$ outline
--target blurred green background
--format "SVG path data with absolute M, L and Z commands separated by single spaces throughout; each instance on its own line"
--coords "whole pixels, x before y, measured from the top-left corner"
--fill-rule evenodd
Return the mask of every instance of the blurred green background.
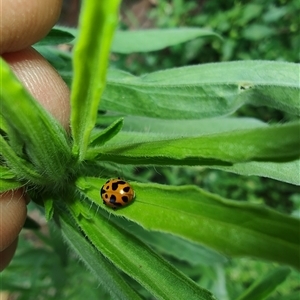
M 156 28 L 193 27 L 210 29 L 222 36 L 223 40 L 212 38 L 200 38 L 156 52 L 127 55 L 111 54 L 111 67 L 122 69 L 137 75 L 169 68 L 213 62 L 240 60 L 270 60 L 294 62 L 300 62 L 300 36 L 299 31 L 300 1 L 296 0 L 209 1 L 157 0 L 149 0 L 131 1 L 127 0 L 122 2 L 122 7 L 119 28 L 124 30 Z M 13 290 L 8 299 L 92 299 L 110 299 L 108 295 L 101 292 L 101 286 L 63 243 L 60 233 L 46 223 L 42 216 L 42 212 L 34 204 L 30 204 L 30 214 L 41 226 L 40 230 L 23 230 L 16 256 L 8 269 L 2 273 L 0 287 L 4 290 Z M 250 202 L 269 206 L 280 212 L 300 217 L 300 188 L 295 186 L 266 178 L 241 176 L 221 171 L 195 167 L 184 168 L 180 167 L 160 168 L 124 168 L 120 165 L 118 177 L 130 172 L 141 181 L 150 181 L 174 185 L 194 184 L 209 191 L 231 199 Z M 228 259 L 221 263 L 210 261 L 205 264 L 193 266 L 182 260 L 163 254 L 168 260 L 202 286 L 212 291 L 222 299 L 234 299 L 258 278 L 274 269 L 277 265 L 248 258 Z M 281 123 L 291 120 L 291 116 L 279 111 L 264 107 L 243 106 L 235 115 L 253 117 L 268 123 Z M 299 299 L 300 287 L 300 274 L 294 270 L 285 282 L 267 299 L 271 300 L 284 299 Z M 63 25 L 76 26 L 79 7 L 79 1 L 64 1 L 64 7 L 60 21 Z

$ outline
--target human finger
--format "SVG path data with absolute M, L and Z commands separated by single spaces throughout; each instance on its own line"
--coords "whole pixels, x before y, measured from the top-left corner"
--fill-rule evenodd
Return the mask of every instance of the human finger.
M 18 240 L 18 238 L 16 238 L 6 249 L 1 252 L 0 253 L 0 272 L 5 268 L 7 267 L 11 260 L 15 252 L 17 246 Z
M 39 53 L 32 48 L 28 48 L 17 52 L 4 54 L 3 57 L 10 66 L 14 73 L 27 89 L 43 107 L 47 110 L 67 129 L 69 128 L 70 111 L 69 90 L 65 83 L 56 71 Z
M 0 14 L 1 18 L 0 27 L 0 54 L 8 52 L 15 52 L 28 47 L 38 41 L 45 36 L 57 21 L 60 14 L 62 4 L 62 0 L 13 0 L 15 1 L 7 0 L 0 0 Z
M 25 197 L 23 197 L 24 191 L 21 189 L 15 191 L 11 191 L 0 194 L 0 251 L 7 249 L 13 242 L 17 237 L 23 226 L 26 219 L 26 211 L 27 213 Z

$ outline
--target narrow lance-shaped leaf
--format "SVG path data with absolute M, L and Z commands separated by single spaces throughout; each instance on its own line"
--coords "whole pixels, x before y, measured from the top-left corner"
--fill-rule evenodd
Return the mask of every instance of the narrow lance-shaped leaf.
M 159 256 L 147 246 L 135 237 L 120 228 L 109 221 L 109 215 L 105 214 L 105 217 L 99 210 L 97 214 L 95 209 L 91 208 L 89 203 L 79 201 L 71 203 L 71 211 L 76 222 L 81 229 L 97 249 L 116 266 L 143 286 L 158 299 L 171 299 L 212 300 L 216 298 L 206 290 L 202 289 L 196 284 Z M 82 215 L 91 215 L 90 219 Z M 81 215 L 77 216 L 78 210 L 82 213 Z
M 299 158 L 300 154 L 300 142 L 299 133 L 300 127 L 299 123 L 290 123 L 290 124 L 266 127 L 215 134 L 196 137 L 192 137 L 174 138 L 163 135 L 155 134 L 145 136 L 144 134 L 127 132 L 121 133 L 107 143 L 102 147 L 93 148 L 88 151 L 87 159 L 93 159 L 97 158 L 104 160 L 125 164 L 152 165 L 231 165 L 229 164 L 251 161 L 289 161 Z
M 146 229 L 150 230 L 167 232 L 210 247 L 222 253 L 233 256 L 247 256 L 260 258 L 291 265 L 300 269 L 300 238 L 298 230 L 300 224 L 300 220 L 276 212 L 261 206 L 235 201 L 231 201 L 205 191 L 193 186 L 174 187 L 155 184 L 146 184 L 130 182 L 136 193 L 136 199 L 129 207 L 115 211 L 108 210 L 112 213 L 137 223 Z M 78 187 L 86 196 L 103 209 L 107 209 L 102 203 L 99 193 L 99 188 L 104 184 L 105 180 L 87 177 L 78 179 L 76 183 Z
M 174 45 L 192 40 L 201 37 L 214 37 L 221 38 L 219 35 L 210 30 L 206 29 L 187 27 L 181 27 L 183 28 L 153 29 L 144 30 L 124 31 L 117 30 L 112 43 L 112 52 L 121 53 L 145 52 L 159 50 Z M 55 26 L 46 37 L 36 44 L 34 45 L 54 45 L 60 43 L 75 43 L 72 40 L 78 36 L 78 30 L 75 28 L 71 28 L 60 26 Z M 129 40 L 136 41 L 133 43 L 128 43 Z
M 255 162 L 255 161 L 243 163 L 234 164 L 233 166 L 214 166 L 211 168 L 215 168 L 229 172 L 237 173 L 238 174 L 248 176 L 254 176 L 252 175 L 270 178 L 284 182 L 300 186 L 300 159 L 296 160 L 284 163 L 268 162 Z
M 151 118 L 136 116 L 124 116 L 124 125 L 121 131 L 138 132 L 142 132 L 146 134 L 158 133 L 161 135 L 180 137 L 187 136 L 195 136 L 221 133 L 225 132 L 229 132 L 246 129 L 254 129 L 260 127 L 267 127 L 267 124 L 257 119 L 241 117 L 220 117 L 204 119 L 185 120 L 177 119 L 176 120 L 168 119 Z M 101 119 L 100 115 L 98 119 L 100 125 L 104 126 L 111 123 L 114 119 L 108 115 L 104 115 Z M 120 116 L 116 116 L 115 119 L 121 118 Z
M 100 107 L 103 110 L 109 110 L 125 114 L 168 119 L 199 119 L 230 114 L 246 103 L 268 106 L 294 114 L 300 115 L 299 96 L 299 68 L 298 64 L 283 62 L 259 61 L 241 61 L 237 62 L 215 63 L 177 68 L 156 72 L 137 77 L 120 70 L 108 70 L 107 85 L 103 95 Z
M 215 118 L 196 120 L 167 120 L 152 118 L 134 116 L 124 117 L 124 125 L 122 128 L 123 131 L 136 132 L 141 132 L 147 135 L 154 133 L 159 133 L 159 136 L 165 135 L 169 138 L 174 137 L 187 137 L 212 134 L 217 134 L 225 132 L 239 131 L 245 129 L 253 129 L 261 127 L 268 127 L 268 125 L 256 119 L 250 118 Z M 224 170 L 228 172 L 236 173 L 242 175 L 251 176 L 255 175 L 274 179 L 293 184 L 300 185 L 300 159 L 293 161 L 284 163 L 282 162 L 256 162 L 236 163 L 231 166 L 211 166 L 211 168 L 216 168 Z M 106 126 L 119 118 L 119 116 L 99 116 L 97 121 L 99 125 Z
M 176 236 L 162 232 L 155 232 L 146 230 L 134 223 L 123 218 L 119 218 L 118 216 L 110 215 L 110 220 L 114 222 L 118 225 L 136 236 L 144 242 L 158 249 L 160 253 L 166 254 L 175 258 L 180 258 L 180 260 L 188 262 L 191 266 L 208 265 L 223 264 L 227 262 L 227 258 L 213 250 L 198 244 Z
M 126 282 L 121 276 L 115 267 L 105 258 L 100 254 L 97 250 L 82 234 L 78 232 L 78 229 L 67 213 L 61 210 L 58 218 L 58 222 L 65 240 L 67 241 L 70 246 L 81 259 L 85 264 L 95 275 L 99 282 L 103 287 L 106 290 L 116 299 L 133 300 L 137 300 L 141 298 L 138 295 Z
M 90 146 L 100 146 L 104 144 L 116 135 L 121 129 L 123 125 L 123 118 L 121 118 L 117 120 L 112 124 L 103 130 L 98 130 L 93 133 L 95 134 L 92 133 L 90 141 Z
M 172 28 L 167 29 L 150 29 L 146 30 L 124 31 L 117 31 L 112 45 L 112 51 L 117 53 L 121 53 L 125 54 L 137 52 L 146 52 L 160 50 L 170 46 L 185 42 L 201 37 L 216 37 L 220 38 L 221 37 L 212 31 L 207 29 L 195 28 Z M 129 41 L 135 41 L 130 43 Z
M 74 53 L 74 78 L 72 86 L 71 101 L 72 108 L 71 111 L 71 126 L 74 143 L 73 152 L 78 155 L 80 160 L 84 160 L 85 152 L 87 147 L 90 134 L 95 125 L 97 114 L 97 109 L 105 84 L 106 72 L 112 38 L 118 19 L 118 11 L 120 0 L 100 1 L 94 1 L 84 0 L 82 6 L 82 12 L 80 16 L 80 28 L 78 40 L 75 46 Z

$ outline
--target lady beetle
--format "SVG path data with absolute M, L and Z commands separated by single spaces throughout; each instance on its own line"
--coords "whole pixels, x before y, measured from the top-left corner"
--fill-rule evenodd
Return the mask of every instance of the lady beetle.
M 129 183 L 123 180 L 122 181 L 120 177 L 116 179 L 111 179 L 106 182 L 102 187 L 100 191 L 100 194 L 104 204 L 114 209 L 128 205 L 133 200 L 135 196 L 135 192 L 129 184 Z

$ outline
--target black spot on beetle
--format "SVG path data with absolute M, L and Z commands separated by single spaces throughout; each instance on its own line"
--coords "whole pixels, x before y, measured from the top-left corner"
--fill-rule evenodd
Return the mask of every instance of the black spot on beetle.
M 124 185 L 127 183 L 124 181 L 120 180 L 116 182 L 113 182 L 112 185 L 112 189 L 113 191 L 117 190 L 119 185 Z
M 115 195 L 111 195 L 109 201 L 111 203 L 115 204 L 116 203 L 116 199 Z
M 122 198 L 123 202 L 127 203 L 129 200 L 127 196 L 122 196 Z
M 130 187 L 128 186 L 127 186 L 123 188 L 123 191 L 127 193 L 128 192 L 130 191 Z

